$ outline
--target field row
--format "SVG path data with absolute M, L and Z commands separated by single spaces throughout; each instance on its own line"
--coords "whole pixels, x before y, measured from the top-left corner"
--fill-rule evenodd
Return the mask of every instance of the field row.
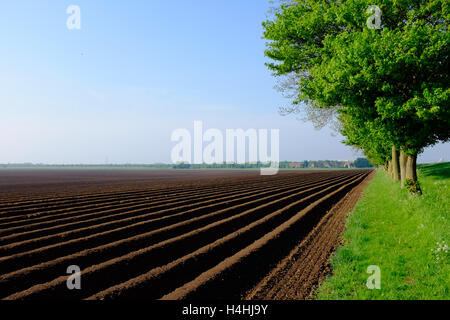
M 0 210 L 0 298 L 13 299 L 111 299 L 116 298 L 179 299 L 191 297 L 213 297 L 237 298 L 258 281 L 300 241 L 305 237 L 335 203 L 365 179 L 369 171 L 338 171 L 306 174 L 289 174 L 268 178 L 247 178 L 215 184 L 180 186 L 165 190 L 160 189 L 55 198 L 39 201 L 7 203 Z M 66 285 L 67 277 L 66 270 L 71 264 L 81 267 L 82 290 L 69 290 Z

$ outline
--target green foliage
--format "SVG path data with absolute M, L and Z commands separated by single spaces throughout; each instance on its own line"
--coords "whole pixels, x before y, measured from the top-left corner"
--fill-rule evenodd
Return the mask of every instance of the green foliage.
M 356 147 L 364 151 L 365 156 L 373 163 L 379 165 L 383 165 L 390 160 L 392 154 L 391 150 L 393 142 L 386 133 L 383 126 L 375 121 L 367 121 L 362 124 L 359 124 L 349 117 L 342 114 L 339 118 L 340 119 L 342 128 L 341 133 L 346 137 L 345 144 Z
M 420 185 L 418 181 L 414 181 L 410 179 L 406 179 L 404 183 L 404 186 L 407 191 L 411 194 L 415 195 L 423 193 L 421 191 Z
M 192 166 L 188 163 L 181 162 L 183 163 L 178 163 L 173 165 L 173 169 L 190 169 L 191 167 Z
M 357 158 L 354 163 L 355 167 L 358 168 L 367 168 L 372 167 L 368 159 L 364 158 Z
M 275 61 L 267 64 L 276 76 L 295 74 L 299 75 L 296 104 L 305 103 L 316 108 L 338 108 L 343 135 L 347 137 L 346 143 L 356 146 L 364 150 L 367 156 L 376 163 L 381 164 L 387 156 L 386 145 L 402 147 L 409 154 L 418 154 L 427 146 L 450 139 L 449 71 L 450 35 L 448 31 L 448 20 L 450 13 L 448 1 L 440 0 L 423 1 L 389 0 L 378 1 L 366 0 L 345 0 L 341 1 L 321 0 L 294 0 L 284 1 L 271 19 L 263 23 L 265 29 L 264 36 L 268 41 L 266 56 Z M 366 22 L 368 16 L 365 9 L 374 4 L 378 5 L 382 12 L 382 29 L 367 29 Z
M 450 180 L 448 174 L 449 162 L 448 164 L 428 165 L 418 170 L 424 195 L 420 197 L 412 197 L 405 191 L 392 184 L 388 174 L 380 170 L 364 192 L 363 196 L 349 216 L 344 237 L 345 244 L 336 253 L 332 260 L 333 273 L 318 290 L 317 299 L 386 299 L 390 300 L 407 299 L 450 299 L 449 277 L 450 271 L 450 256 L 447 249 L 450 244 Z M 381 290 L 369 290 L 366 286 L 368 275 L 366 271 L 369 265 L 378 265 L 381 271 Z

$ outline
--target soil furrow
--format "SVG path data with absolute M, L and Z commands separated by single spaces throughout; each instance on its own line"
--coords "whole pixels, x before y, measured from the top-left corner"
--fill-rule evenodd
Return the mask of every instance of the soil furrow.
M 202 229 L 192 231 L 188 236 L 182 234 L 176 241 L 168 239 L 167 243 L 163 242 L 153 247 L 144 249 L 131 254 L 126 255 L 122 260 L 120 265 L 116 258 L 106 263 L 110 269 L 114 270 L 113 274 L 130 274 L 130 264 L 142 268 L 142 266 L 148 266 L 151 261 L 159 260 L 151 257 L 158 257 L 158 252 L 160 252 L 159 257 L 163 251 L 165 257 L 169 262 L 174 255 L 173 250 L 180 251 L 180 255 L 184 251 L 189 251 L 193 245 L 202 241 L 206 244 L 210 242 L 211 238 L 214 239 L 223 234 L 229 233 L 229 229 L 225 229 L 219 233 L 217 226 L 224 225 L 227 220 L 235 223 L 229 226 L 236 228 L 240 225 L 235 225 L 237 217 L 231 217 L 223 221 L 219 221 L 214 225 L 215 229 L 211 229 L 211 226 L 207 226 Z M 240 214 L 241 220 L 241 225 L 245 225 L 251 222 L 247 219 L 243 220 L 245 217 L 249 218 L 251 211 L 255 217 L 258 212 L 262 214 L 274 210 L 281 205 L 288 205 L 292 202 L 287 197 L 284 203 L 279 203 L 280 201 L 276 200 L 271 204 L 273 208 L 267 205 L 262 205 L 258 208 Z M 101 279 L 105 279 L 108 283 L 112 280 L 104 267 L 95 267 L 90 272 L 83 270 L 83 278 L 89 277 L 87 282 L 95 283 L 95 288 L 99 287 Z M 305 194 L 298 195 L 307 200 L 302 200 L 296 204 L 308 200 L 306 191 Z M 64 285 L 59 278 L 59 288 L 65 292 Z M 314 188 L 314 190 L 319 190 L 323 189 L 323 185 Z M 182 240 L 184 246 L 175 245 Z M 50 292 L 54 293 L 51 286 L 46 292 Z M 320 191 L 315 195 L 321 195 L 324 191 Z M 190 236 L 192 241 L 187 242 Z M 113 251 L 112 256 L 118 252 Z M 76 261 L 80 266 L 81 261 Z M 42 293 L 38 296 L 42 299 Z M 339 182 L 333 184 L 344 184 Z M 169 249 L 173 251 L 170 255 Z M 83 294 L 87 291 L 83 290 Z M 89 281 L 90 278 L 94 281 Z M 209 233 L 204 233 L 208 231 L 209 229 Z

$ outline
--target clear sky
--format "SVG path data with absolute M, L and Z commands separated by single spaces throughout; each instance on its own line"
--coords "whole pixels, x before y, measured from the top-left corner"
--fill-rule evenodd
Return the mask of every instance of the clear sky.
M 280 160 L 355 159 L 358 155 L 352 149 L 341 144 L 342 137 L 332 136 L 329 130 L 316 131 L 310 124 L 299 121 L 294 117 L 280 117 L 278 108 L 289 103 L 273 88 L 275 80 L 265 66 L 264 45 L 261 23 L 265 19 L 269 5 L 268 0 L 141 0 L 119 1 L 97 0 L 16 0 L 1 2 L 0 14 L 0 163 L 24 162 L 45 163 L 149 163 L 170 161 L 170 151 L 175 144 L 169 140 L 173 130 L 179 128 L 193 129 L 193 120 L 203 120 L 205 128 L 253 128 L 280 129 Z M 442 158 L 450 161 L 450 144 L 444 144 L 427 150 L 421 158 L 421 162 L 434 162 Z M 69 30 L 66 26 L 67 15 L 66 10 L 69 5 L 78 5 L 81 9 L 81 30 Z

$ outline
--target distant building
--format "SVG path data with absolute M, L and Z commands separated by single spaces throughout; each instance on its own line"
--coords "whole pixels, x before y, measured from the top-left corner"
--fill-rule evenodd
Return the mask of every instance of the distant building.
M 293 162 L 288 165 L 292 168 L 301 168 L 302 166 L 302 164 L 298 162 Z

